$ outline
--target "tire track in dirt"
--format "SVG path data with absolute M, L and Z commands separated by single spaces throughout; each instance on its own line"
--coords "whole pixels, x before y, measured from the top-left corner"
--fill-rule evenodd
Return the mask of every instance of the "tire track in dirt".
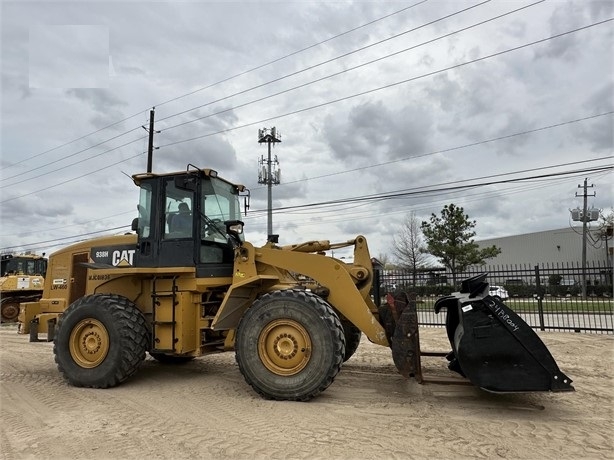
M 44 434 L 61 422 L 61 415 L 63 396 L 61 391 L 57 391 L 54 385 L 13 384 L 13 382 L 2 380 L 1 387 L 2 401 L 3 437 L 7 437 L 7 444 L 3 444 L 3 451 L 8 445 L 12 447 L 11 451 L 36 458 L 44 458 L 68 455 L 75 457 L 79 455 L 79 451 L 71 449 L 70 445 L 61 447 L 59 451 L 55 452 L 56 444 L 44 439 Z M 15 439 L 19 442 L 8 441 L 7 433 L 11 433 L 10 439 Z M 56 404 L 48 404 L 53 402 L 51 398 L 57 398 Z
M 245 457 L 247 453 L 236 448 L 236 439 L 245 439 L 245 420 L 239 416 L 242 402 L 235 399 L 239 393 L 250 394 L 245 400 L 248 404 L 254 399 L 249 388 L 243 381 L 235 366 L 237 384 L 228 385 L 228 369 L 208 376 L 202 368 L 207 369 L 206 358 L 182 366 L 162 366 L 153 361 L 147 360 L 135 378 L 116 388 L 108 390 L 91 390 L 87 405 L 95 413 L 88 421 L 86 428 L 89 436 L 107 438 L 110 442 L 103 454 L 125 456 L 164 455 L 164 451 L 150 451 L 150 439 L 167 439 L 175 447 L 166 453 L 173 456 L 188 457 L 197 452 L 216 455 L 230 450 Z M 65 419 L 64 432 L 69 435 L 79 428 Z M 168 413 L 181 413 L 184 417 L 169 419 Z M 211 439 L 220 441 L 212 444 Z
M 135 376 L 116 388 L 99 390 L 69 387 L 56 369 L 50 343 L 28 344 L 27 339 L 0 328 L 0 438 L 3 458 L 198 458 L 275 459 L 402 458 L 542 458 L 547 459 L 612 458 L 612 375 L 611 350 L 603 350 L 614 342 L 602 337 L 585 339 L 573 334 L 557 340 L 553 352 L 563 370 L 572 369 L 578 389 L 577 393 L 549 394 L 494 395 L 469 386 L 420 385 L 397 374 L 388 349 L 363 342 L 355 355 L 347 362 L 331 387 L 310 403 L 268 401 L 260 398 L 245 382 L 231 353 L 205 356 L 180 366 L 163 365 L 149 358 Z M 443 375 L 449 372 L 441 361 L 426 361 L 427 371 Z M 426 331 L 427 341 L 437 344 Z

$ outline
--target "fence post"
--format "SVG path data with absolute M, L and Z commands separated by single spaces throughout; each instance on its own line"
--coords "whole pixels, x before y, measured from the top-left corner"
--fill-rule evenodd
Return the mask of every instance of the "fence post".
M 535 283 L 537 291 L 536 295 L 537 299 L 539 319 L 539 325 L 541 331 L 545 331 L 543 308 L 541 290 L 541 286 L 539 266 L 535 264 Z

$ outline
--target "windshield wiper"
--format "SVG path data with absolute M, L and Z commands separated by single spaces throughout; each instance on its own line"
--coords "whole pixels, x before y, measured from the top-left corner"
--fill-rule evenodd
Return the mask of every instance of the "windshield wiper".
M 205 222 L 207 226 L 207 229 L 212 228 L 226 240 L 227 240 L 227 236 L 225 232 L 224 232 L 218 227 L 217 223 L 207 216 L 200 211 L 198 211 L 200 216 Z

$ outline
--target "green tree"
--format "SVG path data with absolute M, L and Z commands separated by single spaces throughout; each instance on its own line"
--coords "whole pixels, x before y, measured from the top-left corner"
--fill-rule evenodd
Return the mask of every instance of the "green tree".
M 430 221 L 422 221 L 421 228 L 425 238 L 428 252 L 439 259 L 441 263 L 451 271 L 454 285 L 456 285 L 456 274 L 464 270 L 471 265 L 484 265 L 485 260 L 497 256 L 501 251 L 499 247 L 493 246 L 480 249 L 479 245 L 472 240 L 476 232 L 472 230 L 476 225 L 476 221 L 469 220 L 469 216 L 465 214 L 463 208 L 450 204 L 443 207 L 440 217 L 432 213 Z
M 563 277 L 559 274 L 551 274 L 548 278 L 548 284 L 551 286 L 556 286 L 560 285 L 562 278 Z

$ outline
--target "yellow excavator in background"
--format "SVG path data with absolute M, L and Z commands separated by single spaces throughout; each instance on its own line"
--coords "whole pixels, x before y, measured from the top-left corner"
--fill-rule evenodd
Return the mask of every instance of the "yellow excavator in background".
M 244 187 L 220 178 L 216 171 L 188 165 L 185 171 L 164 174 L 146 173 L 132 176 L 140 191 L 138 214 L 132 225 L 133 233 L 90 240 L 74 244 L 51 255 L 43 295 L 39 301 L 22 304 L 20 318 L 22 333 L 46 332 L 53 336 L 55 360 L 60 372 L 74 386 L 106 388 L 118 385 L 136 372 L 148 353 L 161 362 L 182 363 L 207 354 L 234 350 L 240 372 L 255 391 L 268 399 L 307 401 L 326 389 L 358 347 L 362 333 L 373 343 L 391 348 L 394 362 L 402 374 L 422 381 L 417 317 L 413 303 L 399 298 L 378 307 L 371 298 L 374 271 L 365 236 L 340 243 L 312 241 L 280 247 L 273 236 L 260 248 L 244 240 L 240 196 L 250 196 Z M 485 275 L 464 281 L 461 291 L 438 302 L 437 309 L 447 308 L 447 331 L 452 349 L 449 355 L 450 367 L 481 388 L 496 392 L 525 391 L 572 391 L 571 380 L 559 370 L 552 356 L 533 330 L 499 300 L 489 296 Z M 326 251 L 351 246 L 355 252 L 351 265 L 327 255 Z
M 0 256 L 0 298 L 1 322 L 12 322 L 16 321 L 19 313 L 19 304 L 23 302 L 35 301 L 41 298 L 43 291 L 44 281 L 47 265 L 47 259 L 42 256 L 31 254 L 4 254 Z

